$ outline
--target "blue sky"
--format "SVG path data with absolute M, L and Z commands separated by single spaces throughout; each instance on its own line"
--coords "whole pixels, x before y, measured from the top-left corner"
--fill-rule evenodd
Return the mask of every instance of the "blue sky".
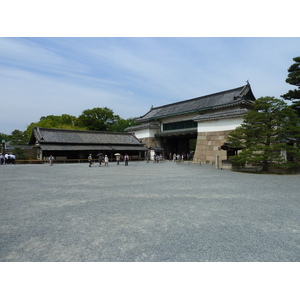
M 123 118 L 135 117 L 145 114 L 152 105 L 157 106 L 188 99 L 242 86 L 249 80 L 255 97 L 270 96 L 278 97 L 294 87 L 285 82 L 288 67 L 293 63 L 293 58 L 300 55 L 300 38 L 276 37 L 272 38 L 206 37 L 158 38 L 142 37 L 55 38 L 32 38 L 0 37 L 0 97 L 2 104 L 0 112 L 0 132 L 8 134 L 15 129 L 24 130 L 32 122 L 38 121 L 41 116 L 67 114 L 79 116 L 83 110 L 98 107 L 108 107 Z

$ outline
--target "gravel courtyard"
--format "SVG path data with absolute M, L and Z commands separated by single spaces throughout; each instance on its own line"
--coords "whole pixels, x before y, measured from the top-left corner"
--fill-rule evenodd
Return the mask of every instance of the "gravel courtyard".
M 96 164 L 89 168 L 87 163 L 78 164 L 4 165 L 0 166 L 1 193 L 0 228 L 0 262 L 131 262 L 135 261 L 146 262 L 300 262 L 300 195 L 299 191 L 300 175 L 269 175 L 238 173 L 227 170 L 217 170 L 210 165 L 166 162 L 162 163 L 130 162 L 129 165 L 110 163 L 108 167 L 100 167 Z

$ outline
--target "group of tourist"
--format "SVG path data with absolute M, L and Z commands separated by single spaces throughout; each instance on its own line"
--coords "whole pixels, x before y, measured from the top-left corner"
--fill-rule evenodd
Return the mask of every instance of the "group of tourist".
M 162 163 L 163 161 L 163 157 L 160 153 L 160 155 L 157 154 L 155 157 L 154 163 L 160 163 L 158 162 Z
M 179 154 L 173 153 L 175 154 L 170 153 L 169 156 L 169 161 L 173 160 L 171 161 L 175 162 L 175 161 L 179 162 L 183 162 L 186 158 L 186 160 L 189 160 L 193 159 L 193 158 L 192 154 L 188 153 L 187 155 L 183 154 Z
M 109 159 L 107 155 L 104 155 L 104 157 L 102 153 L 97 155 L 98 157 L 98 158 L 99 167 L 101 167 L 103 161 L 105 167 L 109 167 L 108 166 Z M 94 161 L 92 157 L 92 154 L 89 154 L 88 159 L 89 167 L 92 167 Z M 123 160 L 124 158 L 125 166 L 128 166 L 129 158 L 130 157 L 126 154 L 125 153 Z M 121 155 L 116 155 L 116 160 L 118 166 L 120 162 L 120 159 Z
M 0 155 L 0 161 L 1 165 L 5 164 L 10 165 L 15 164 L 16 156 L 14 154 L 6 153 L 4 156 L 1 152 Z

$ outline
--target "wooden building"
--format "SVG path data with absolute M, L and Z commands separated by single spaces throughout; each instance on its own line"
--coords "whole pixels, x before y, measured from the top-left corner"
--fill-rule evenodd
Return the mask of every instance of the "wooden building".
M 57 159 L 87 159 L 88 155 L 91 154 L 93 158 L 97 158 L 97 154 L 102 153 L 111 159 L 115 159 L 114 154 L 119 153 L 123 155 L 127 154 L 133 158 L 141 159 L 145 157 L 145 153 L 147 150 L 144 145 L 134 134 L 130 133 L 99 132 L 95 131 L 66 130 L 34 127 L 29 144 L 34 145 L 37 149 L 37 159 L 43 159 L 52 155 Z
M 130 127 L 125 130 L 132 133 L 145 144 L 146 147 L 163 147 L 166 158 L 171 154 L 192 154 L 195 162 L 201 162 L 214 163 L 217 159 L 226 160 L 230 155 L 234 155 L 234 151 L 221 148 L 226 142 L 229 132 L 239 126 L 243 121 L 243 116 L 252 106 L 255 99 L 249 83 L 247 85 L 233 89 L 170 104 L 158 107 L 153 107 L 144 115 L 135 119 L 140 125 Z

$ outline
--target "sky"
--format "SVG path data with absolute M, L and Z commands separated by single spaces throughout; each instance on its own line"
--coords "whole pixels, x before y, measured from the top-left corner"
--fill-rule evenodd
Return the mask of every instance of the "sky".
M 294 87 L 286 83 L 287 70 L 293 62 L 293 58 L 300 55 L 300 38 L 278 37 L 134 37 L 68 37 L 30 37 L 0 37 L 0 97 L 2 104 L 0 112 L 0 132 L 9 134 L 16 129 L 23 131 L 32 122 L 37 122 L 42 116 L 68 114 L 78 117 L 84 110 L 99 107 L 108 107 L 124 119 L 144 115 L 150 108 L 189 99 L 243 86 L 248 79 L 255 97 L 271 96 L 278 97 Z
M 30 123 L 39 121 L 42 116 L 68 114 L 78 117 L 84 110 L 99 107 L 108 107 L 116 114 L 125 119 L 144 115 L 150 108 L 185 100 L 243 86 L 249 80 L 255 97 L 270 96 L 278 97 L 294 87 L 286 83 L 287 70 L 293 62 L 293 58 L 300 55 L 300 45 L 298 15 L 300 4 L 287 0 L 284 3 L 254 0 L 250 2 L 237 0 L 200 2 L 195 0 L 154 0 L 150 2 L 136 0 L 116 1 L 88 0 L 84 1 L 72 0 L 52 0 L 51 5 L 47 2 L 35 0 L 14 0 L 1 3 L 0 34 L 0 100 L 2 104 L 0 111 L 0 133 L 10 134 L 15 129 L 24 131 Z

